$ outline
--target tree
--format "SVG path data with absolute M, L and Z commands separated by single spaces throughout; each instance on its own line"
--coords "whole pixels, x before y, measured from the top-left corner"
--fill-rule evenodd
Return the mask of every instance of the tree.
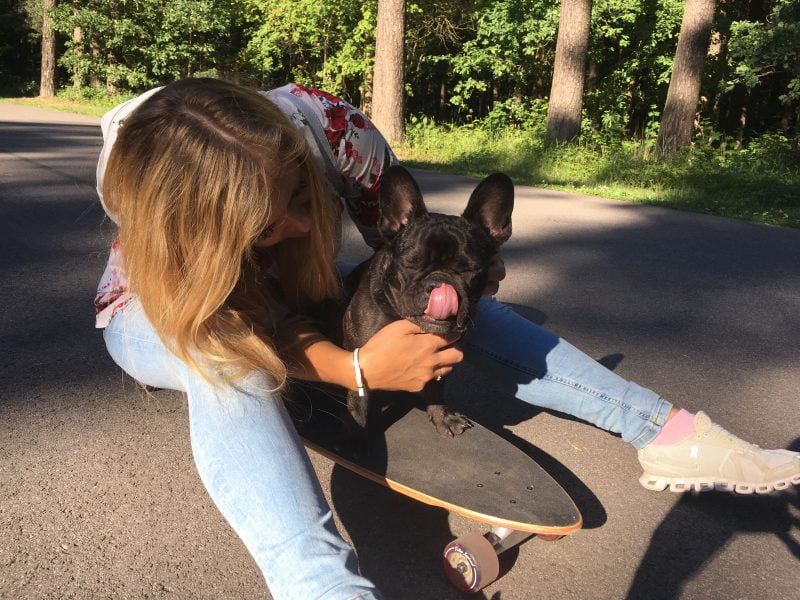
M 379 0 L 378 4 L 372 106 L 372 120 L 390 143 L 402 142 L 404 135 L 404 81 L 405 0 Z
M 551 3 L 538 0 L 497 0 L 492 2 L 474 2 L 474 22 L 453 20 L 451 39 L 441 39 L 439 52 L 444 53 L 438 60 L 450 66 L 453 80 L 449 87 L 449 103 L 456 107 L 459 115 L 471 118 L 483 118 L 488 116 L 499 125 L 526 119 L 531 99 L 544 99 L 548 95 L 554 55 L 559 8 Z M 436 81 L 438 74 L 429 72 L 408 78 L 412 81 Z M 408 64 L 413 66 L 415 53 L 408 52 Z M 456 15 L 465 18 L 458 11 L 467 12 L 460 1 Z M 459 36 L 466 38 L 458 49 Z M 413 38 L 414 32 L 409 30 L 408 39 Z M 456 51 L 448 50 L 448 46 L 455 46 Z M 418 85 L 414 90 L 418 96 L 420 91 Z
M 43 11 L 42 18 L 41 64 L 41 71 L 39 95 L 46 98 L 55 97 L 55 82 L 56 54 L 55 49 L 55 32 L 53 28 L 53 17 L 52 13 L 57 0 L 42 0 L 42 7 Z
M 547 138 L 552 141 L 565 142 L 573 141 L 580 135 L 584 82 L 591 16 L 591 0 L 562 0 L 554 67 L 547 119 Z
M 335 3 L 327 3 L 316 0 L 243 0 L 242 4 L 247 8 L 249 25 L 244 33 L 247 38 L 243 55 L 263 86 L 280 85 L 290 81 L 321 88 L 355 102 L 357 93 L 363 97 L 368 87 L 363 84 L 372 75 L 375 26 L 376 0 L 340 0 Z
M 41 46 L 38 32 L 41 25 L 41 18 L 34 17 L 26 4 L 18 0 L 0 0 L 0 75 L 0 95 L 9 96 L 27 95 L 38 90 L 40 74 L 40 64 Z M 34 7 L 39 14 L 42 5 L 38 4 Z
M 704 65 L 709 46 L 711 29 L 715 8 L 715 0 L 686 0 L 675 58 L 657 140 L 657 153 L 661 156 L 669 156 L 691 142 Z
M 128 0 L 124 2 L 109 2 L 105 0 L 84 0 L 71 3 L 61 2 L 54 12 L 54 28 L 65 36 L 65 50 L 58 63 L 72 72 L 75 82 L 89 81 L 93 87 L 99 87 L 103 81 L 107 91 L 144 89 L 182 77 L 230 73 L 229 66 L 235 62 L 239 47 L 232 41 L 239 32 L 235 19 L 239 3 L 228 0 Z
M 778 127 L 786 133 L 790 133 L 793 120 L 796 133 L 800 133 L 800 64 L 797 59 L 800 54 L 800 6 L 800 0 L 777 0 L 766 15 L 753 11 L 742 20 L 733 22 L 731 29 L 730 55 L 734 62 L 735 68 L 727 83 L 729 89 L 745 89 L 748 97 L 752 94 L 756 101 L 752 113 L 769 126 Z M 744 126 L 747 106 L 741 108 L 739 123 Z

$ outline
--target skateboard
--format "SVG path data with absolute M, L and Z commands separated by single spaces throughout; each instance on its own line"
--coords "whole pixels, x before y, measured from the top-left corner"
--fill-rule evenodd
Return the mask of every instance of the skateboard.
M 293 415 L 296 427 L 306 447 L 359 475 L 420 502 L 441 508 L 488 526 L 485 533 L 469 533 L 447 544 L 443 552 L 445 575 L 462 592 L 475 593 L 499 577 L 499 555 L 534 536 L 551 541 L 582 528 L 582 516 L 570 497 L 553 478 L 530 457 L 503 438 L 478 424 L 461 435 L 450 438 L 437 434 L 423 409 L 409 406 L 408 398 L 392 404 L 372 421 L 371 436 L 365 447 L 342 442 L 341 421 L 335 417 L 336 412 L 310 404 L 306 416 L 299 418 Z

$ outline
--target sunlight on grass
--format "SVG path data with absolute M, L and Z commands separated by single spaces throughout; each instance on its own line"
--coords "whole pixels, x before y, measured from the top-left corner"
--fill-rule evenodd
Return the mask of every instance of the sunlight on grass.
M 102 116 L 107 109 L 102 109 L 98 107 L 86 105 L 75 101 L 57 98 L 44 99 L 40 98 L 0 98 L 0 102 L 19 105 L 57 110 L 64 112 L 94 116 Z
M 409 165 L 479 177 L 495 171 L 506 172 L 516 183 L 576 193 L 601 196 L 631 202 L 651 204 L 687 211 L 738 218 L 760 223 L 800 228 L 800 165 L 789 141 L 777 136 L 766 136 L 746 150 L 722 150 L 700 143 L 667 160 L 655 160 L 651 147 L 641 142 L 604 139 L 596 132 L 589 132 L 579 145 L 548 145 L 540 132 L 508 129 L 495 132 L 469 127 L 454 128 L 427 124 L 409 126 L 407 141 L 396 149 L 399 158 Z
M 86 90 L 76 90 L 68 88 L 59 91 L 57 96 L 53 98 L 29 97 L 7 98 L 0 98 L 1 102 L 33 107 L 51 109 L 70 113 L 94 116 L 101 116 L 112 108 L 134 96 L 133 94 L 122 94 L 108 95 L 98 92 L 91 93 Z

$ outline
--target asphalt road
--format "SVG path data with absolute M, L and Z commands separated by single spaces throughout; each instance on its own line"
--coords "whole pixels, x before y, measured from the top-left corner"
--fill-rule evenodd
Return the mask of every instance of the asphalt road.
M 189 449 L 186 404 L 180 394 L 164 391 L 146 396 L 112 363 L 93 324 L 92 298 L 113 232 L 94 195 L 94 166 L 100 143 L 98 120 L 0 104 L 0 441 L 0 599 L 122 598 L 241 599 L 267 595 L 263 580 L 245 550 L 217 512 L 195 473 Z M 509 275 L 499 295 L 526 316 L 555 331 L 613 370 L 692 410 L 703 409 L 725 427 L 765 447 L 800 446 L 800 232 L 518 186 L 513 237 L 505 249 Z M 582 423 L 528 407 L 511 398 L 503 386 L 466 369 L 451 377 L 450 401 L 531 453 L 571 493 L 585 516 L 585 529 L 554 544 L 533 540 L 521 546 L 511 571 L 476 597 L 497 600 L 564 599 L 791 598 L 800 590 L 800 500 L 797 489 L 765 497 L 739 497 L 722 494 L 682 495 L 647 492 L 636 483 L 640 471 L 634 452 L 614 436 Z M 311 456 L 343 530 L 358 550 L 363 572 L 380 584 L 388 599 L 460 599 L 442 576 L 439 552 L 451 538 L 479 526 L 396 495 Z M 431 207 L 444 212 L 460 210 L 475 182 L 461 177 L 415 170 Z M 365 254 L 350 232 L 343 254 L 352 259 Z

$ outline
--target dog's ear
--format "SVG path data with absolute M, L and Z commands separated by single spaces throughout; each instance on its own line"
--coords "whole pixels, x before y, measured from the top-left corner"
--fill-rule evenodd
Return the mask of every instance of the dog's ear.
M 426 215 L 427 211 L 419 188 L 412 176 L 406 169 L 398 165 L 390 166 L 383 174 L 379 195 L 380 217 L 378 225 L 381 233 L 388 241 L 413 219 Z
M 512 229 L 511 216 L 514 204 L 514 185 L 510 178 L 502 173 L 494 173 L 485 178 L 476 188 L 471 195 L 463 216 L 483 226 L 497 243 L 501 244 L 508 240 L 511 235 Z

